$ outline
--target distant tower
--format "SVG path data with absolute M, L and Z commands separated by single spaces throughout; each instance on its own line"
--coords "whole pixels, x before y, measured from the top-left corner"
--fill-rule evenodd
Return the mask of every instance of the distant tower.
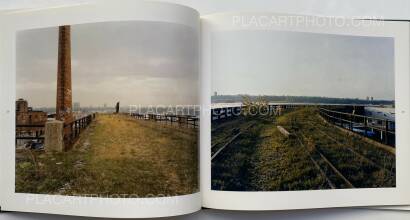
M 58 53 L 58 57 L 57 80 L 57 91 L 56 114 L 56 119 L 64 122 L 69 123 L 73 121 L 72 106 L 72 95 L 71 72 L 71 51 L 70 26 L 59 26 Z

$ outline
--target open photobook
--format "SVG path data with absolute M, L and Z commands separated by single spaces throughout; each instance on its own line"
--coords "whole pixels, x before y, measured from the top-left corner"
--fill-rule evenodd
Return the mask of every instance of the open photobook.
M 191 213 L 206 208 L 237 210 L 280 210 L 336 207 L 393 206 L 410 204 L 410 105 L 409 74 L 410 26 L 409 22 L 273 14 L 268 12 L 244 12 L 219 14 L 200 17 L 196 10 L 184 6 L 158 2 L 120 1 L 38 10 L 10 11 L 1 16 L 0 45 L 0 139 L 0 200 L 1 210 L 118 218 L 171 216 Z

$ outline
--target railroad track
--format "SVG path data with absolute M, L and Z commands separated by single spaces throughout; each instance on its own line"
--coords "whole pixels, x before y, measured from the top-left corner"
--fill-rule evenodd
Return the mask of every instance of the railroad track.
M 217 141 L 211 145 L 211 151 L 212 155 L 211 157 L 212 159 L 214 155 L 215 156 L 216 152 L 214 153 L 212 152 L 216 147 L 221 145 L 222 143 L 222 147 L 216 151 L 220 153 L 221 148 L 223 148 L 227 147 L 229 145 L 245 131 L 247 130 L 259 122 L 273 122 L 272 118 L 269 116 L 263 116 L 265 117 L 260 117 L 259 116 L 258 121 L 248 121 L 241 119 L 240 124 L 226 131 L 225 132 L 229 134 L 234 134 L 232 135 L 228 135 L 224 138 L 229 140 L 226 142 Z M 223 127 L 219 127 L 211 130 L 211 134 L 219 130 L 223 129 Z M 233 130 L 238 129 L 239 126 L 239 130 L 240 128 L 239 135 Z
M 306 140 L 306 136 L 299 132 L 300 133 L 295 135 L 296 138 L 301 146 L 306 149 L 312 162 L 313 162 L 315 166 L 319 171 L 328 184 L 330 188 L 334 189 L 338 188 L 337 184 L 335 183 L 339 182 L 343 182 L 349 188 L 355 188 L 355 187 L 336 167 L 323 153 L 314 146 L 313 147 L 313 154 L 311 153 L 309 149 L 300 138 L 299 136 Z M 341 180 L 335 180 L 335 178 L 330 176 L 336 176 Z M 324 167 L 319 164 L 324 164 L 328 167 L 324 168 L 322 168 Z M 321 163 L 317 160 L 322 160 L 323 162 Z
M 328 184 L 332 188 L 337 188 L 337 184 L 334 182 L 343 182 L 346 187 L 351 188 L 356 188 L 347 177 L 343 173 L 343 171 L 339 170 L 331 161 L 327 156 L 325 152 L 313 145 L 313 153 L 310 152 L 308 147 L 305 145 L 303 140 L 307 139 L 303 133 L 299 132 L 295 132 L 296 139 L 298 140 L 299 144 L 305 148 L 309 154 L 310 159 L 315 166 L 319 171 Z M 379 164 L 373 161 L 364 155 L 360 153 L 347 144 L 343 143 L 336 138 L 330 135 L 323 131 L 319 126 L 314 123 L 310 121 L 303 122 L 310 125 L 305 127 L 301 130 L 312 128 L 328 140 L 324 142 L 335 143 L 340 146 L 341 146 L 355 157 L 359 159 L 359 161 L 363 161 L 369 165 L 377 168 L 378 169 L 382 170 L 387 174 L 387 178 L 391 178 L 395 176 L 394 172 Z M 325 167 L 321 166 L 321 159 L 327 164 L 326 166 L 330 167 L 334 175 L 328 172 L 330 170 Z M 335 180 L 334 176 L 337 176 L 341 181 Z M 322 143 L 325 140 L 321 139 Z M 355 159 L 352 159 L 353 162 Z
M 328 138 L 340 145 L 342 145 L 349 151 L 358 157 L 362 160 L 371 165 L 383 170 L 389 174 L 390 176 L 394 176 L 395 175 L 392 171 L 388 170 L 385 166 L 380 165 L 377 163 L 368 158 L 364 155 L 360 153 L 355 150 L 350 146 L 338 140 L 334 137 L 328 134 L 317 128 L 317 131 Z
M 300 132 L 295 136 L 300 145 L 304 148 L 309 152 L 309 158 L 325 180 L 327 184 L 330 188 L 335 189 L 339 187 L 341 182 L 349 188 L 355 188 L 355 186 L 343 175 L 341 171 L 339 171 L 333 163 L 319 150 L 315 148 L 314 150 L 314 154 L 311 154 L 300 137 L 302 137 L 303 140 L 307 138 Z M 234 135 L 230 137 L 228 141 L 224 143 L 222 147 L 217 150 L 216 152 L 211 155 L 211 161 L 218 157 L 223 151 L 243 134 L 247 130 L 256 124 L 256 121 L 244 127 L 241 131 Z M 213 148 L 221 143 L 217 143 L 213 145 L 210 147 Z M 268 119 L 262 119 L 266 121 Z M 335 180 L 335 177 L 339 179 Z
M 295 128 L 288 128 L 297 144 L 301 146 L 308 153 L 308 157 L 323 179 L 323 184 L 327 184 L 328 187 L 333 189 L 344 188 L 350 188 L 361 187 L 361 185 L 375 185 L 388 183 L 392 184 L 392 179 L 395 175 L 394 169 L 394 165 L 392 165 L 390 156 L 376 150 L 372 150 L 370 146 L 363 145 L 355 140 L 344 141 L 332 134 L 332 130 L 322 124 L 317 124 L 314 119 L 307 117 L 302 120 L 295 118 Z M 224 158 L 224 155 L 220 156 L 231 144 L 240 138 L 244 132 L 255 124 L 250 124 L 249 127 L 242 128 L 239 133 L 236 133 L 225 138 L 226 142 L 212 145 L 212 148 L 223 145 L 216 152 L 211 155 L 211 160 Z M 373 175 L 360 177 L 360 173 L 367 169 L 369 169 L 373 172 L 383 172 L 383 179 L 379 179 Z M 257 121 L 259 122 L 266 121 L 273 122 L 271 117 Z M 380 163 L 381 159 L 388 162 Z M 391 170 L 387 169 L 391 166 Z M 378 181 L 373 183 L 373 180 Z M 321 135 L 314 135 L 315 133 Z
M 211 156 L 211 161 L 215 159 L 219 154 L 233 142 L 244 132 L 256 124 L 256 122 L 253 122 L 248 125 L 243 129 L 236 134 L 232 137 L 220 148 Z M 216 146 L 212 146 L 211 149 L 214 147 Z
M 377 168 L 382 170 L 387 173 L 391 176 L 395 176 L 394 172 L 379 164 L 370 159 L 366 156 L 353 149 L 355 147 L 348 145 L 350 144 L 343 143 L 336 138 L 328 133 L 324 132 L 319 126 L 311 122 L 309 122 L 310 124 L 316 131 L 332 141 L 341 146 L 344 146 L 345 149 L 349 151 L 354 155 L 358 157 L 365 162 Z
M 228 122 L 222 123 L 222 125 L 217 127 L 218 128 L 215 128 L 211 129 L 211 133 L 214 133 L 221 130 L 225 130 L 225 127 L 229 126 L 230 121 L 231 122 L 235 122 L 236 120 L 239 124 L 240 125 L 244 123 L 245 123 L 247 122 L 243 119 L 245 118 L 238 117 L 237 118 L 233 118 Z M 219 123 L 217 122 L 211 122 L 214 123 Z
M 226 127 L 225 126 L 218 128 L 217 128 L 212 131 L 211 130 L 211 134 L 217 132 L 215 131 L 224 130 L 224 131 L 226 134 L 230 134 L 228 135 L 226 135 L 225 139 L 229 137 L 229 136 L 233 137 L 232 136 L 231 134 L 235 133 L 234 130 L 241 129 L 241 127 L 245 127 L 249 125 L 249 124 L 253 122 L 241 121 L 240 120 L 239 124 L 235 125 L 228 129 L 222 129 Z M 221 144 L 221 141 L 217 141 L 211 145 L 211 148 L 215 148 L 214 147 Z

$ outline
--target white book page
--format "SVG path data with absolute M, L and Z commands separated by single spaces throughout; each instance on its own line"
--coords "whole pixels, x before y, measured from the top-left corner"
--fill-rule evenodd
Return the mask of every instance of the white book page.
M 202 17 L 202 83 L 201 148 L 201 189 L 203 196 L 203 207 L 236 210 L 274 210 L 361 206 L 371 206 L 408 204 L 410 200 L 408 161 L 410 139 L 408 133 L 410 121 L 409 88 L 409 25 L 404 22 L 349 20 L 341 18 L 331 18 L 282 15 L 266 13 L 228 13 Z M 394 120 L 385 124 L 395 124 L 394 142 L 376 134 L 375 130 L 364 128 L 371 119 L 368 113 L 372 107 L 385 108 L 392 104 Z M 323 118 L 317 123 L 327 129 L 323 139 L 328 141 L 324 143 L 315 134 L 323 131 L 307 132 L 296 127 L 307 128 L 310 123 L 302 124 L 313 115 L 317 119 Z M 244 114 L 252 115 L 246 106 L 270 106 L 265 122 L 247 118 Z M 330 112 L 330 108 L 342 109 L 351 108 L 356 110 L 346 112 L 351 118 L 362 117 L 363 121 L 353 121 L 341 116 L 336 121 L 322 111 Z M 293 113 L 295 126 L 285 123 Z M 211 109 L 229 108 L 225 113 L 223 109 L 212 114 Z M 383 178 L 375 177 L 375 172 L 385 173 Z M 264 137 L 254 142 L 255 133 Z M 372 157 L 373 151 L 382 157 Z M 351 151 L 342 156 L 337 153 Z M 340 114 L 339 109 L 332 114 Z M 278 137 L 279 142 L 271 137 Z M 357 112 L 362 109 L 363 115 Z M 298 151 L 292 149 L 299 147 Z
M 377 207 L 380 209 L 395 210 L 410 210 L 410 207 L 408 206 L 392 206 L 390 207 Z M 409 25 L 409 30 L 410 28 L 410 23 Z M 410 30 L 409 31 L 410 33 Z M 409 49 L 410 51 L 410 48 Z
M 187 124 L 193 122 L 193 117 L 174 117 L 173 124 L 169 119 L 157 122 L 153 117 L 147 119 L 138 114 L 128 115 L 142 106 L 155 105 L 172 106 L 186 104 L 197 106 L 199 102 L 197 97 L 199 69 L 199 13 L 193 9 L 175 4 L 134 1 L 113 1 L 41 10 L 24 10 L 5 13 L 2 23 L 0 47 L 1 67 L 1 98 L 0 113 L 2 145 L 0 149 L 0 181 L 1 185 L 0 202 L 2 210 L 113 218 L 161 217 L 186 214 L 200 210 L 201 204 L 198 177 L 197 139 L 198 125 Z M 81 146 L 61 152 L 37 141 L 26 149 L 16 146 L 16 110 L 16 99 L 24 98 L 32 108 L 29 112 L 45 106 L 55 107 L 57 66 L 57 41 L 62 25 L 71 25 L 71 54 L 73 110 L 100 108 L 94 121 L 84 130 L 79 128 L 79 123 L 86 123 L 86 119 L 70 125 L 76 130 L 68 137 L 73 137 L 80 131 L 78 142 Z M 125 125 L 132 123 L 141 127 L 140 133 L 149 132 L 140 137 L 138 132 L 129 136 L 140 138 L 128 145 L 120 138 L 118 144 L 108 151 L 93 159 L 78 160 L 64 169 L 69 157 L 86 152 L 99 152 L 100 147 L 110 145 L 115 134 L 122 136 L 113 129 L 100 138 L 107 139 L 97 146 L 92 146 L 92 139 L 84 141 L 83 137 L 99 133 L 92 124 L 114 119 L 124 120 Z M 31 167 L 31 161 L 20 164 L 21 155 L 16 159 L 21 150 L 38 156 L 37 170 L 41 178 L 23 181 L 17 180 L 26 174 L 19 169 Z M 107 169 L 88 171 L 95 174 L 81 177 L 74 175 L 72 180 L 58 187 L 53 180 L 79 169 L 84 171 L 94 160 L 96 168 L 105 164 Z M 30 68 L 22 67 L 25 62 L 21 58 L 34 64 Z M 50 158 L 52 166 L 43 161 L 51 155 L 56 157 Z M 44 87 L 51 93 L 36 93 Z M 157 133 L 167 135 L 157 138 L 151 135 Z M 45 147 L 36 152 L 28 148 Z M 55 81 L 43 84 L 40 79 Z M 24 82 L 20 81 L 24 77 L 32 78 Z M 93 96 L 97 90 L 102 96 Z M 123 127 L 123 133 L 132 130 Z M 122 103 L 116 108 L 117 101 Z M 17 97 L 24 93 L 26 97 Z M 44 74 L 51 74 L 44 79 Z M 125 145 L 131 147 L 127 151 Z M 49 185 L 43 183 L 47 180 Z

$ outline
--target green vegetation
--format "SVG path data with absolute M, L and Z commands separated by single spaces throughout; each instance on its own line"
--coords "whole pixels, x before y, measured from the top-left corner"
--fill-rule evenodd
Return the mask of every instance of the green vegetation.
M 183 195 L 198 192 L 197 130 L 156 123 L 151 121 L 137 120 L 124 115 L 98 115 L 96 120 L 83 132 L 73 149 L 67 152 L 55 153 L 36 152 L 28 150 L 17 152 L 16 165 L 16 192 L 27 193 L 104 196 L 121 195 L 132 197 L 149 197 Z
M 268 101 L 267 101 L 261 97 L 257 97 L 253 101 L 251 97 L 247 96 L 242 96 L 242 107 L 243 105 L 242 111 L 241 113 L 245 116 L 255 116 L 257 112 L 258 113 L 267 113 L 268 111 L 268 105 L 269 105 Z
M 216 128 L 212 133 L 212 143 L 214 147 L 212 149 L 213 152 L 217 151 L 223 144 L 224 139 L 226 143 L 226 137 L 231 137 L 231 134 L 235 134 L 249 126 L 251 122 L 255 122 L 255 125 L 248 128 L 239 138 L 232 142 L 230 146 L 223 150 L 222 154 L 218 155 L 214 160 L 219 162 L 212 162 L 212 189 L 216 188 L 222 190 L 239 190 L 237 191 L 245 190 L 251 187 L 250 184 L 251 171 L 253 170 L 253 161 L 255 150 L 254 146 L 256 145 L 259 140 L 254 137 L 259 136 L 260 131 L 270 122 L 259 118 L 245 118 L 242 115 L 231 122 L 225 122 L 231 124 L 227 127 L 224 122 Z M 220 131 L 220 126 L 224 128 L 223 131 Z
M 249 123 L 256 122 L 253 127 L 245 131 L 226 148 L 212 162 L 212 188 L 216 190 L 237 191 L 273 191 L 310 190 L 338 188 L 349 188 L 353 186 L 357 188 L 395 187 L 395 155 L 383 150 L 355 135 L 351 135 L 325 122 L 319 115 L 316 108 L 303 107 L 286 113 L 278 117 L 271 116 L 262 118 L 242 119 L 236 119 L 213 123 L 212 139 L 223 143 L 223 132 L 218 128 L 229 122 L 231 128 L 237 127 L 234 123 L 241 120 Z M 291 137 L 285 137 L 277 128 L 278 124 L 291 133 Z M 342 174 L 341 178 L 333 168 Z

